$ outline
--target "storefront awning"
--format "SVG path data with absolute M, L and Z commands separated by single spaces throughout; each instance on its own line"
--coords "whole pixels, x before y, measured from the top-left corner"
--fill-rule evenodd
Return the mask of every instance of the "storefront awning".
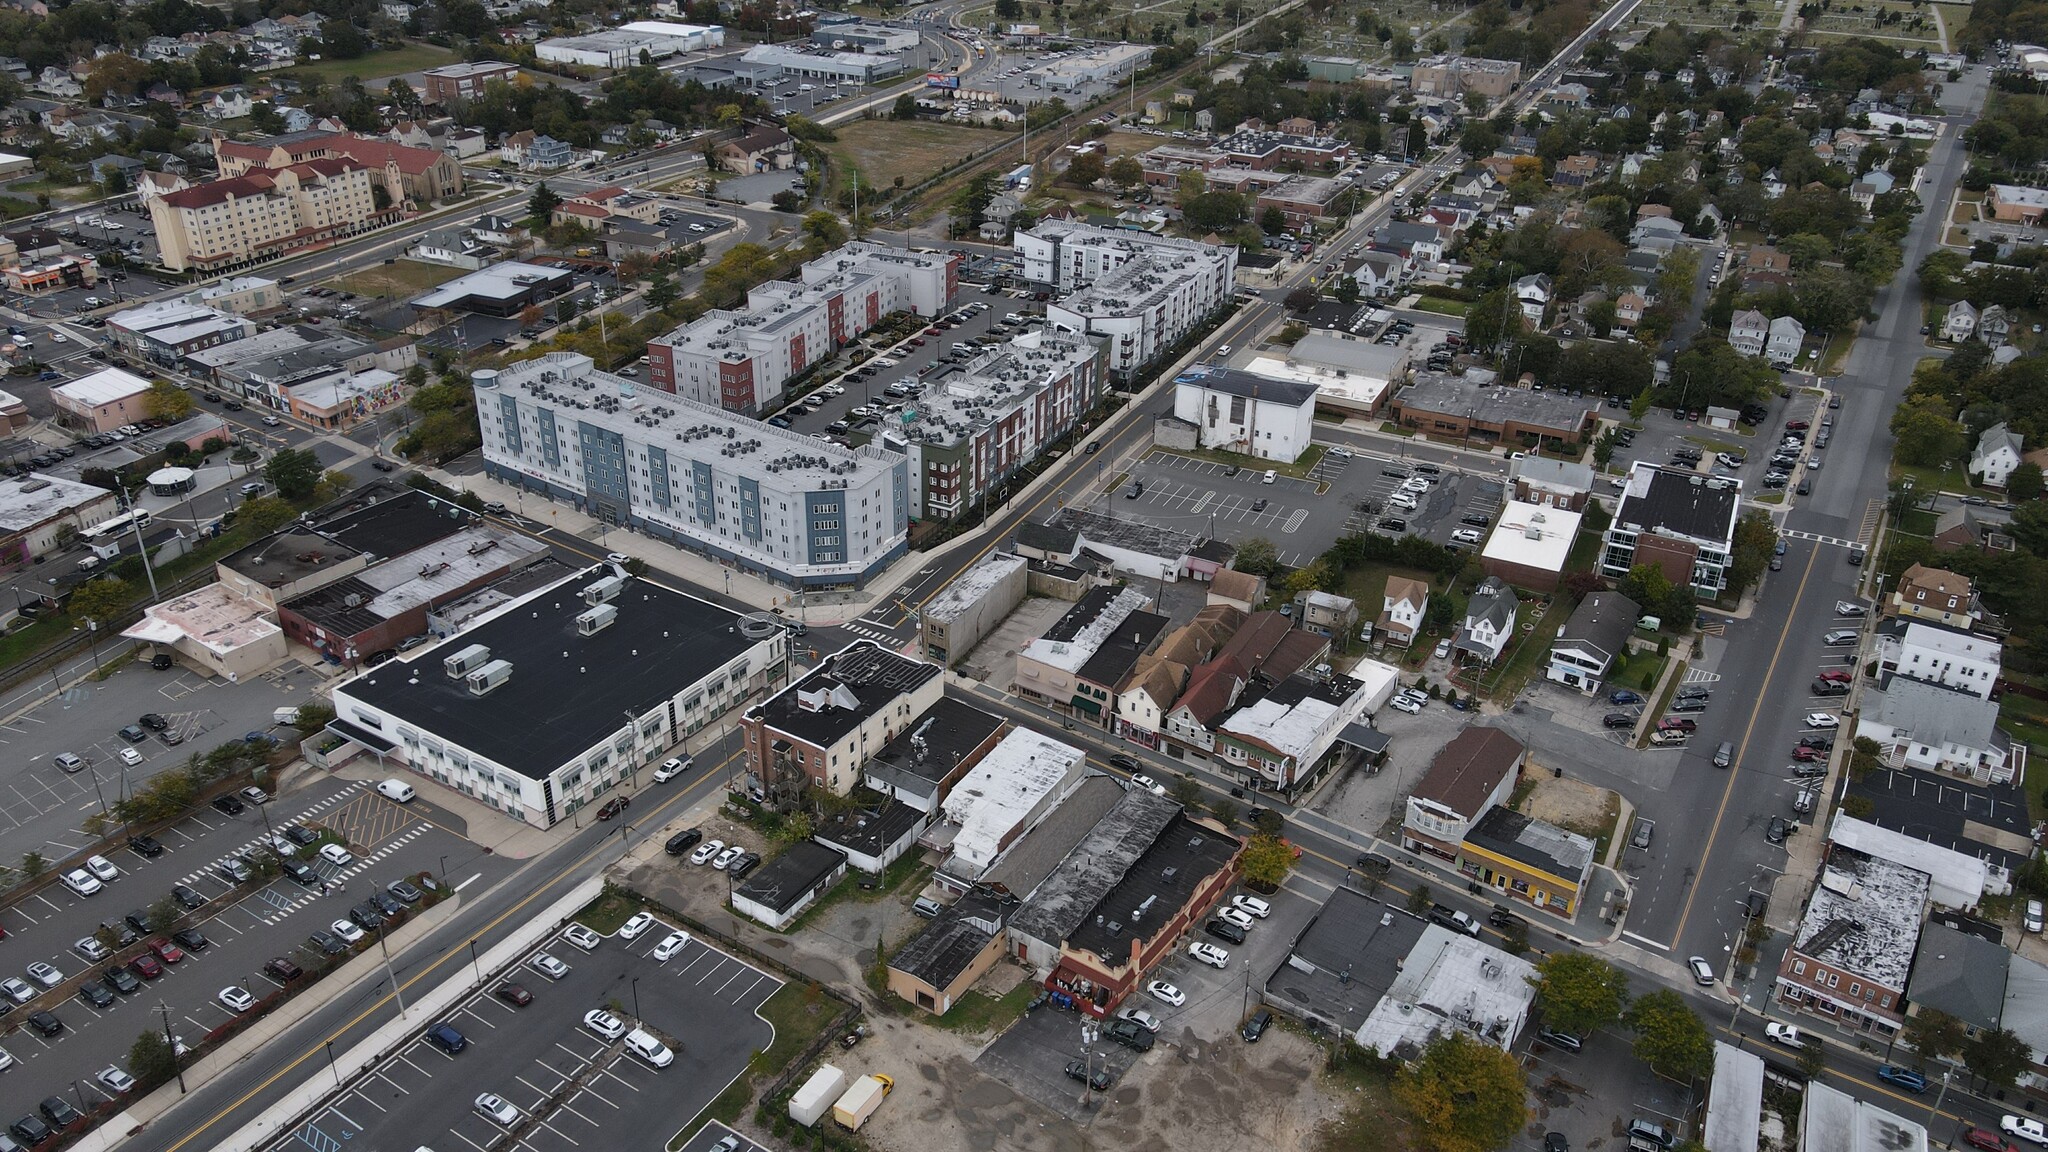
M 337 718 L 326 724 L 326 731 L 359 745 L 379 755 L 387 754 L 395 748 L 396 742 L 344 719 Z
M 1102 709 L 1099 701 L 1077 695 L 1071 699 L 1072 706 L 1091 715 L 1098 715 Z
M 1370 757 L 1376 758 L 1384 755 L 1390 747 L 1390 738 L 1367 724 L 1351 723 L 1341 730 L 1338 737 L 1339 742 L 1357 749 Z

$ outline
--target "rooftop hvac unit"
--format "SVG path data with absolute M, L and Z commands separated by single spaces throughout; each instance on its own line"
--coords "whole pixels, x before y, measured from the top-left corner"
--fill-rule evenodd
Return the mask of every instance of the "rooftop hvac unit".
M 513 667 L 511 662 L 503 660 L 493 660 L 479 669 L 468 674 L 466 678 L 468 692 L 473 696 L 485 696 L 509 680 Z
M 590 608 L 576 617 L 577 629 L 580 635 L 587 636 L 593 635 L 614 623 L 618 614 L 616 605 L 606 603 Z
M 581 592 L 581 597 L 586 603 L 594 606 L 608 603 L 616 599 L 622 593 L 625 580 L 614 574 L 587 586 Z
M 459 680 L 464 678 L 471 672 L 489 662 L 491 658 L 491 651 L 487 646 L 480 644 L 472 644 L 444 659 L 444 668 L 449 678 Z

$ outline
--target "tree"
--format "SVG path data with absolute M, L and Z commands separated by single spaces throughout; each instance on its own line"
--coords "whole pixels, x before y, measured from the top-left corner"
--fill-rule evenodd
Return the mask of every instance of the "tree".
M 1284 828 L 1284 819 L 1270 808 L 1258 808 L 1252 814 L 1251 824 L 1258 834 L 1276 840 L 1280 838 Z
M 1081 188 L 1090 188 L 1103 178 L 1106 173 L 1106 162 L 1100 153 L 1089 153 L 1077 157 L 1071 162 L 1064 176 L 1068 183 Z
M 1421 1144 L 1434 1152 L 1488 1152 L 1512 1142 L 1527 1121 L 1527 1086 L 1517 1060 L 1507 1052 L 1461 1031 L 1449 1031 L 1432 1040 L 1419 1059 L 1403 1067 L 1395 1080 L 1395 1094 L 1414 1120 L 1414 1133 Z
M 1634 1054 L 1658 1074 L 1675 1080 L 1692 1080 L 1705 1076 L 1712 1068 L 1713 1053 L 1712 1040 L 1699 1018 L 1676 992 L 1667 989 L 1654 992 L 1634 1002 L 1623 1019 L 1635 1033 Z
M 295 501 L 304 500 L 312 496 L 321 479 L 322 469 L 317 455 L 309 449 L 282 449 L 274 454 L 264 470 L 264 476 L 284 498 Z
M 2031 1050 L 2028 1044 L 2011 1030 L 1999 1028 L 1980 1032 L 1965 1043 L 1963 1054 L 1968 1069 L 1997 1087 L 2008 1089 L 2014 1086 L 2017 1076 L 2031 1066 Z
M 657 311 L 666 312 L 680 297 L 679 288 L 673 280 L 665 274 L 659 274 L 650 283 L 644 294 L 648 305 Z
M 1204 797 L 1200 781 L 1191 774 L 1184 773 L 1174 779 L 1171 789 L 1172 797 L 1185 808 L 1192 810 L 1200 807 Z
M 138 1086 L 144 1089 L 170 1080 L 177 1072 L 176 1057 L 170 1043 L 162 1031 L 152 1028 L 139 1034 L 131 1047 L 127 1064 L 131 1075 L 138 1081 Z
M 810 237 L 811 245 L 821 251 L 836 248 L 845 244 L 848 234 L 845 224 L 834 214 L 828 211 L 818 210 L 805 215 L 802 222 L 803 231 Z
M 70 615 L 77 619 L 94 621 L 100 628 L 105 629 L 126 610 L 135 598 L 134 589 L 129 583 L 117 577 L 107 576 L 80 584 L 70 596 L 67 608 Z
M 1251 537 L 1237 542 L 1230 567 L 1238 571 L 1253 575 L 1272 576 L 1278 566 L 1277 550 L 1271 542 L 1261 537 Z
M 2038 464 L 2029 461 L 2020 463 L 2008 476 L 2008 494 L 2014 501 L 2031 501 L 2039 498 L 2044 492 L 2043 468 Z
M 1938 396 L 1910 395 L 1895 409 L 1889 426 L 1895 438 L 1895 453 L 1901 462 L 1913 465 L 1935 467 L 1945 465 L 1962 451 L 1964 435 L 1961 425 L 1948 414 L 1948 405 Z
M 297 511 L 289 502 L 277 496 L 264 496 L 245 502 L 237 511 L 238 524 L 256 535 L 267 535 L 296 517 Z
M 1106 176 L 1121 190 L 1127 190 L 1143 183 L 1144 177 L 1142 164 L 1133 156 L 1127 155 L 1110 162 L 1106 168 Z
M 1247 884 L 1261 891 L 1274 891 L 1284 882 L 1294 863 L 1292 849 L 1275 836 L 1259 833 L 1250 838 L 1240 854 L 1240 868 Z
M 1259 213 L 1258 224 L 1262 232 L 1269 236 L 1277 235 L 1288 230 L 1285 214 L 1279 207 L 1270 205 Z
M 174 422 L 188 416 L 195 406 L 190 394 L 182 388 L 168 381 L 155 381 L 145 401 L 145 409 L 150 417 L 168 422 Z
M 917 115 L 917 104 L 914 94 L 906 92 L 898 97 L 893 104 L 891 115 L 894 120 L 913 120 Z
M 553 210 L 562 203 L 562 197 L 553 190 L 546 182 L 542 182 L 535 188 L 528 201 L 528 214 L 530 220 L 544 228 L 551 221 Z
M 1560 951 L 1549 954 L 1538 966 L 1538 975 L 1531 980 L 1546 1020 L 1552 1027 L 1581 1036 L 1620 1022 L 1628 1006 L 1627 978 L 1607 961 L 1585 953 Z
M 1916 1053 L 1922 1063 L 1959 1055 L 1969 1040 L 1967 1029 L 1961 1020 L 1941 1010 L 1923 1007 L 1920 1011 L 1907 1017 L 1900 1039 Z

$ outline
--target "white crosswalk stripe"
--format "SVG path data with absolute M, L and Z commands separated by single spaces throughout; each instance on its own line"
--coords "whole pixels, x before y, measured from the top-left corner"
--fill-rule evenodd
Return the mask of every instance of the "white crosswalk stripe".
M 1812 541 L 1842 547 L 1849 547 L 1856 542 L 1840 538 L 1795 530 L 1784 530 L 1781 535 L 1788 537 Z

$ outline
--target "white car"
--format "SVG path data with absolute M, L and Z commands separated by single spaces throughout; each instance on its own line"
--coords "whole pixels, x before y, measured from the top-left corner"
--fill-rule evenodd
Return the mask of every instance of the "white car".
M 1409 714 L 1419 714 L 1422 710 L 1422 706 L 1410 697 L 1404 696 L 1397 696 L 1390 701 L 1390 705 L 1397 710 Z
M 361 941 L 364 936 L 362 929 L 351 921 L 346 919 L 338 919 L 330 924 L 330 931 L 346 942 L 351 944 Z
M 61 332 L 53 331 L 51 334 L 54 341 L 58 343 L 68 343 L 68 337 Z
M 1857 602 L 1844 600 L 1836 602 L 1835 611 L 1839 616 L 1848 617 L 1861 617 L 1867 614 L 1867 607 Z
M 2040 1120 L 2012 1115 L 2003 1115 L 1999 1123 L 2000 1130 L 2006 1134 L 2039 1145 L 2048 1146 L 2048 1128 Z
M 132 747 L 123 747 L 118 750 L 117 755 L 122 764 L 132 767 L 142 765 L 144 758 L 138 750 Z
M 1255 923 L 1254 919 L 1244 911 L 1234 906 L 1219 908 L 1216 913 L 1216 918 L 1233 925 L 1245 931 L 1250 931 Z
M 85 867 L 99 880 L 110 882 L 120 876 L 120 870 L 103 856 L 95 855 L 89 857 L 85 863 Z
M 550 954 L 542 952 L 534 955 L 528 962 L 531 968 L 552 980 L 560 980 L 570 972 L 570 967 Z
M 1804 1036 L 1797 1027 L 1773 1021 L 1767 1023 L 1765 1029 L 1767 1039 L 1771 1041 L 1790 1048 L 1798 1049 L 1804 1047 Z
M 15 1061 L 11 1054 L 0 1048 L 0 1072 L 14 1065 Z
M 1439 641 L 1436 645 L 1433 653 L 1434 659 L 1443 659 L 1448 657 L 1451 653 L 1453 642 L 1449 637 Z
M 266 415 L 261 418 L 261 422 L 266 426 L 273 427 L 281 426 L 282 422 L 279 418 L 273 415 Z
M 95 938 L 88 936 L 74 942 L 73 949 L 90 962 L 96 963 L 108 958 L 111 954 L 104 944 Z
M 106 1090 L 115 1095 L 125 1094 L 133 1089 L 136 1083 L 135 1079 L 117 1066 L 110 1066 L 95 1074 L 95 1078 Z
M 707 863 L 722 852 L 725 847 L 722 841 L 714 839 L 706 842 L 698 847 L 688 858 L 693 865 L 702 865 Z
M 1807 714 L 1804 719 L 1807 727 L 1821 729 L 1835 729 L 1839 727 L 1839 718 L 1833 714 L 1817 712 Z
M 608 1041 L 618 1039 L 626 1030 L 623 1021 L 610 1013 L 602 1010 L 591 1010 L 583 1016 L 583 1025 L 595 1034 Z
M 1168 1006 L 1179 1007 L 1186 1003 L 1186 994 L 1174 985 L 1160 980 L 1151 980 L 1145 988 L 1149 995 Z
M 0 993 L 17 1004 L 25 1004 L 34 999 L 37 994 L 34 988 L 27 982 L 17 977 L 10 977 L 0 981 Z
M 1131 783 L 1136 786 L 1147 790 L 1159 795 L 1165 795 L 1167 790 L 1147 775 L 1141 774 L 1134 774 L 1131 778 Z
M 1251 916 L 1263 919 L 1270 915 L 1271 907 L 1265 900 L 1252 896 L 1240 894 L 1233 897 L 1231 902 L 1234 907 L 1243 911 Z
M 220 990 L 217 995 L 217 1000 L 230 1011 L 237 1014 L 250 1010 L 255 1005 L 255 999 L 250 992 L 239 986 L 229 986 Z
M 509 1128 L 517 1124 L 521 1118 L 519 1110 L 501 1097 L 492 1093 L 483 1093 L 475 1099 L 474 1106 L 477 1111 L 501 1126 Z
M 1197 961 L 1219 969 L 1227 968 L 1229 956 L 1228 951 L 1212 944 L 1198 941 L 1188 945 L 1188 955 Z
M 579 924 L 572 924 L 563 930 L 563 938 L 587 952 L 595 950 L 601 943 L 602 939 L 596 932 L 586 926 Z
M 329 843 L 320 847 L 319 854 L 322 859 L 338 867 L 344 867 L 354 862 L 354 856 L 339 844 Z
M 1144 1009 L 1134 1006 L 1128 1006 L 1119 1011 L 1118 1018 L 1133 1021 L 1150 1032 L 1157 1033 L 1162 1026 L 1162 1021 L 1150 1012 Z
M 716 870 L 723 871 L 746 850 L 741 846 L 734 844 L 722 850 L 712 862 L 712 867 Z
M 80 896 L 89 896 L 100 891 L 103 883 L 84 869 L 80 868 L 66 873 L 63 878 L 64 884 Z
M 691 767 L 691 761 L 687 758 L 670 758 L 658 767 L 653 776 L 653 782 L 662 783 L 681 775 Z
M 690 937 L 686 932 L 676 931 L 664 938 L 653 950 L 653 958 L 659 962 L 664 962 L 672 958 L 685 948 L 690 941 Z
M 650 913 L 642 912 L 634 915 L 620 927 L 617 934 L 620 938 L 630 940 L 638 937 L 654 924 L 654 918 Z
M 28 965 L 26 970 L 29 977 L 46 988 L 55 988 L 63 982 L 63 973 L 47 962 L 38 961 Z
M 1700 956 L 1692 956 L 1687 959 L 1687 966 L 1696 982 L 1703 986 L 1710 986 L 1716 983 L 1716 976 L 1710 963 L 1704 958 Z

